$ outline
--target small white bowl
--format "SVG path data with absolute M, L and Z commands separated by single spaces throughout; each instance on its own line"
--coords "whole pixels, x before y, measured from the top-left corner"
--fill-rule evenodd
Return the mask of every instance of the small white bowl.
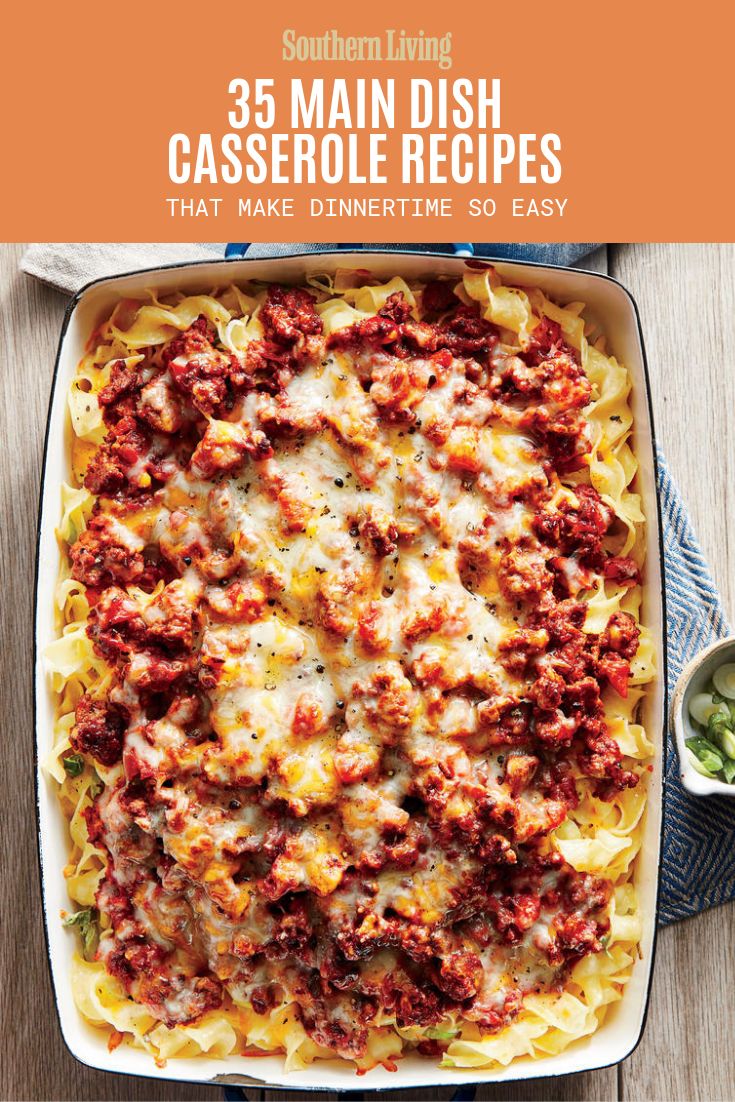
M 675 738 L 679 757 L 680 775 L 682 783 L 687 790 L 696 796 L 717 795 L 735 798 L 735 783 L 729 784 L 717 779 L 711 779 L 700 774 L 690 762 L 685 742 L 689 738 L 701 733 L 695 726 L 690 717 L 688 707 L 692 695 L 705 691 L 714 671 L 725 662 L 735 662 L 735 635 L 715 642 L 695 656 L 682 671 L 674 691 L 670 711 L 670 725 Z

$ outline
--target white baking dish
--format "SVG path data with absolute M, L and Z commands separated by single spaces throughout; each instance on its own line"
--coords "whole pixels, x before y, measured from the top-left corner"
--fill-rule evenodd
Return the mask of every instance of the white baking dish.
M 551 1058 L 516 1061 L 507 1070 L 439 1069 L 429 1060 L 414 1056 L 401 1061 L 395 1073 L 378 1067 L 359 1079 L 346 1065 L 319 1062 L 302 1071 L 285 1074 L 281 1057 L 171 1060 L 160 1069 L 147 1054 L 124 1045 L 109 1053 L 103 1034 L 86 1025 L 73 1004 L 69 974 L 75 939 L 59 922 L 59 911 L 69 905 L 62 869 L 67 859 L 66 825 L 51 781 L 38 769 L 38 830 L 48 950 L 62 1034 L 71 1053 L 84 1064 L 109 1071 L 187 1081 L 309 1089 L 347 1090 L 417 1088 L 524 1079 L 592 1070 L 614 1064 L 629 1055 L 640 1039 L 647 1009 L 655 940 L 662 813 L 665 722 L 665 624 L 660 531 L 656 489 L 654 438 L 642 336 L 635 304 L 625 289 L 609 277 L 567 269 L 499 261 L 496 268 L 508 281 L 538 286 L 557 299 L 584 301 L 606 332 L 613 352 L 628 366 L 633 379 L 634 445 L 640 465 L 638 483 L 648 521 L 644 616 L 658 645 L 658 675 L 649 692 L 644 722 L 657 748 L 642 848 L 636 874 L 644 918 L 642 953 L 622 1000 L 614 1005 L 599 1032 Z M 260 260 L 226 260 L 156 269 L 96 282 L 83 289 L 70 304 L 62 330 L 50 404 L 40 508 L 37 566 L 35 676 L 37 760 L 43 760 L 50 748 L 54 706 L 43 663 L 44 648 L 54 637 L 53 597 L 60 556 L 53 531 L 60 518 L 59 482 L 69 476 L 69 434 L 66 395 L 85 343 L 94 325 L 109 313 L 119 296 L 136 296 L 149 287 L 163 294 L 177 289 L 192 292 L 244 279 L 299 282 L 307 273 L 343 267 L 368 268 L 382 279 L 397 274 L 409 279 L 449 273 L 459 278 L 466 262 L 458 257 L 406 252 L 345 252 Z

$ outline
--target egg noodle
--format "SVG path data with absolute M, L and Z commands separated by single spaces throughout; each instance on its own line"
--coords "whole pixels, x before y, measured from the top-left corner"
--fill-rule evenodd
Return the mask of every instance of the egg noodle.
M 645 687 L 654 675 L 654 650 L 649 632 L 641 625 L 637 648 L 624 666 L 624 682 L 621 686 L 619 656 L 605 666 L 603 650 L 598 680 L 606 735 L 617 747 L 605 768 L 581 768 L 585 756 L 568 749 L 561 755 L 573 780 L 574 798 L 552 794 L 545 751 L 509 734 L 505 776 L 489 776 L 495 769 L 503 773 L 502 714 L 490 715 L 489 730 L 497 733 L 486 742 L 473 712 L 500 693 L 527 708 L 528 666 L 505 673 L 498 664 L 499 642 L 520 627 L 537 635 L 544 625 L 528 618 L 545 598 L 517 588 L 524 571 L 508 576 L 507 559 L 528 545 L 530 517 L 544 509 L 569 508 L 576 519 L 581 489 L 594 491 L 596 515 L 605 517 L 600 552 L 618 564 L 614 570 L 581 566 L 578 547 L 552 559 L 545 553 L 546 587 L 561 586 L 559 601 L 584 604 L 582 631 L 587 640 L 603 639 L 611 621 L 639 624 L 644 519 L 634 486 L 637 464 L 631 445 L 630 379 L 625 368 L 607 353 L 603 335 L 585 319 L 581 302 L 558 306 L 537 289 L 506 286 L 491 267 L 467 269 L 461 282 L 439 284 L 443 295 L 428 312 L 425 285 L 396 278 L 377 284 L 365 273 L 312 274 L 307 283 L 322 330 L 318 336 L 335 351 L 324 360 L 325 352 L 291 367 L 279 394 L 250 388 L 239 404 L 200 409 L 180 428 L 165 424 L 174 368 L 194 364 L 197 356 L 185 347 L 167 360 L 166 347 L 197 325 L 209 347 L 237 362 L 255 342 L 282 337 L 282 347 L 296 347 L 280 329 L 268 332 L 263 319 L 269 291 L 264 284 L 229 285 L 201 295 L 150 295 L 143 301 L 123 300 L 94 332 L 71 387 L 68 401 L 72 427 L 71 482 L 62 486 L 62 517 L 58 532 L 62 563 L 56 594 L 60 633 L 44 654 L 58 706 L 53 747 L 45 766 L 58 784 L 60 803 L 68 820 L 71 849 L 65 872 L 70 899 L 97 924 L 98 944 L 91 941 L 86 955 L 76 954 L 71 977 L 75 1002 L 86 1021 L 107 1032 L 112 1046 L 123 1042 L 146 1050 L 158 1063 L 177 1057 L 284 1052 L 287 1069 L 301 1068 L 316 1059 L 341 1055 L 363 1070 L 381 1063 L 391 1068 L 401 1055 L 420 1046 L 426 1057 L 456 1068 L 494 1068 L 524 1057 L 538 1058 L 558 1053 L 598 1029 L 610 1004 L 621 998 L 637 957 L 642 922 L 632 873 L 641 843 L 648 765 L 654 749 L 638 719 Z M 110 573 L 139 622 L 153 625 L 172 612 L 163 595 L 173 584 L 200 596 L 203 582 L 182 564 L 183 543 L 168 547 L 167 560 L 176 564 L 180 581 L 140 574 L 121 583 L 107 552 L 88 544 L 92 518 L 115 513 L 115 525 L 128 531 L 117 537 L 117 549 L 139 558 L 144 543 L 160 536 L 159 503 L 165 500 L 170 527 L 180 522 L 188 498 L 200 493 L 200 482 L 208 493 L 231 493 L 221 504 L 226 515 L 237 491 L 239 527 L 227 550 L 250 540 L 255 549 L 243 562 L 267 599 L 261 611 L 248 617 L 246 627 L 233 626 L 232 606 L 216 614 L 226 573 L 206 589 L 210 620 L 202 652 L 219 680 L 209 697 L 211 733 L 190 750 L 184 734 L 195 720 L 163 718 L 141 715 L 127 666 L 121 676 L 109 632 L 118 640 L 122 627 L 110 628 L 109 599 L 102 594 L 111 579 L 73 568 L 81 560 L 72 548 L 86 546 Z M 411 724 L 376 741 L 363 734 L 370 715 L 368 689 L 351 690 L 340 668 L 341 654 L 365 654 L 353 640 L 355 594 L 365 597 L 360 574 L 349 606 L 339 605 L 340 591 L 325 589 L 330 558 L 303 560 L 302 567 L 285 570 L 285 586 L 264 583 L 282 569 L 284 537 L 272 534 L 283 517 L 265 509 L 293 509 L 305 501 L 307 519 L 291 523 L 291 547 L 303 559 L 300 541 L 313 538 L 327 548 L 335 533 L 323 535 L 333 499 L 351 490 L 333 485 L 352 478 L 352 489 L 363 478 L 365 503 L 372 497 L 392 515 L 400 488 L 387 471 L 397 472 L 397 481 L 410 479 L 423 514 L 410 513 L 407 499 L 397 528 L 378 533 L 390 545 L 388 556 L 379 560 L 378 605 L 381 588 L 393 616 L 386 571 L 398 544 L 402 547 L 393 583 L 406 599 L 406 608 L 434 608 L 439 595 L 447 595 L 432 623 L 415 631 L 398 661 L 394 635 L 386 648 L 372 640 L 372 654 L 360 668 L 361 686 L 379 674 L 411 701 Z M 503 385 L 493 399 L 509 411 L 522 409 L 524 371 L 559 362 L 559 354 L 588 380 L 589 392 L 583 408 L 578 461 L 558 465 L 558 474 L 539 466 L 534 433 L 525 426 L 515 433 L 496 419 L 498 405 L 474 417 L 452 420 L 449 436 L 438 431 L 427 441 L 421 435 L 429 424 L 441 424 L 443 396 L 454 384 L 457 362 L 481 364 L 472 377 L 472 401 L 483 403 L 489 362 L 501 376 L 509 362 L 520 383 Z M 297 912 L 300 893 L 307 893 L 323 922 L 339 934 L 346 959 L 359 973 L 359 999 L 372 990 L 371 1012 L 364 1012 L 362 1040 L 349 1036 L 339 983 L 324 997 L 308 995 L 294 976 L 293 960 L 273 954 L 242 976 L 236 971 L 232 947 L 244 933 L 261 947 L 258 923 L 288 898 L 291 916 Z M 191 488 L 178 471 L 168 481 L 146 461 L 129 461 L 124 487 L 106 485 L 96 494 L 84 486 L 85 474 L 109 438 L 110 423 L 104 414 L 117 381 L 139 376 L 147 389 L 125 392 L 156 411 L 157 434 L 205 430 L 216 435 L 206 455 L 199 446 L 190 462 Z M 310 418 L 320 402 L 334 404 L 335 415 L 328 414 L 330 441 L 314 453 L 312 468 L 300 483 L 288 461 L 290 444 L 283 446 L 282 479 L 263 492 L 243 484 L 253 466 L 270 478 L 266 452 L 255 454 L 250 443 L 236 465 L 228 456 L 255 424 L 272 425 L 259 408 L 259 423 L 248 405 L 255 393 L 261 403 L 306 402 Z M 251 817 L 247 829 L 235 818 L 240 839 L 260 831 L 259 808 L 252 800 L 268 784 L 270 823 L 281 813 L 294 825 L 290 836 L 272 847 L 270 872 L 253 847 L 221 852 L 212 826 L 207 838 L 211 860 L 203 872 L 191 855 L 208 830 L 203 816 L 200 834 L 191 833 L 197 814 L 197 784 L 204 775 L 210 784 L 237 797 L 229 806 L 242 805 Z M 510 887 L 489 920 L 477 895 L 476 857 L 455 854 L 442 831 L 450 819 L 462 825 L 476 810 L 468 788 L 449 788 L 467 764 L 494 792 L 488 815 L 468 849 L 485 843 L 489 831 L 496 831 L 499 874 Z M 498 532 L 507 564 L 495 560 L 460 580 L 456 563 L 459 527 L 444 538 L 451 513 L 463 532 L 479 533 L 477 481 L 491 474 L 495 481 L 484 499 L 492 501 L 502 483 L 505 504 L 494 511 L 492 532 Z M 450 345 L 451 356 L 414 350 L 413 359 L 404 352 L 415 322 L 441 326 L 442 319 L 455 308 L 488 321 L 480 339 L 493 339 L 481 351 Z M 81 700 L 119 710 L 131 723 L 120 754 L 99 752 L 75 730 L 83 726 L 78 709 Z M 144 795 L 136 803 L 116 804 L 135 770 L 141 784 L 148 776 L 168 776 L 186 809 L 180 822 L 172 823 L 173 809 L 162 813 L 138 806 L 150 798 Z M 161 988 L 160 998 L 142 987 L 132 953 L 144 944 L 157 961 L 183 961 L 181 986 Z M 289 707 L 293 715 L 293 689 L 313 686 L 310 716 L 321 709 L 326 719 L 298 738 L 280 726 Z M 470 670 L 438 685 L 431 707 L 441 709 L 434 729 L 426 718 L 432 680 L 415 673 L 437 658 L 440 665 Z M 191 966 L 192 939 L 200 936 L 218 997 L 201 1001 L 201 965 Z M 326 617 L 314 630 L 299 630 L 292 605 L 282 611 L 281 591 L 284 603 L 301 599 L 304 608 L 314 599 Z M 511 759 L 521 745 L 523 767 L 546 778 L 536 790 L 528 779 L 509 794 Z M 262 757 L 242 771 L 240 741 L 243 725 L 263 740 Z M 402 865 L 393 848 L 386 858 L 386 838 L 412 839 L 410 818 L 418 823 L 412 864 Z M 108 878 L 111 854 L 116 854 L 115 882 L 134 902 L 122 921 L 117 918 Z M 416 397 L 402 398 L 390 373 L 405 363 L 415 364 Z M 365 509 L 360 505 L 350 531 L 365 547 L 371 537 L 378 548 L 376 513 L 369 513 L 373 527 L 365 526 Z M 422 970 L 432 977 L 432 1012 L 405 1011 L 428 996 L 410 961 L 429 961 Z M 172 881 L 171 867 L 181 879 L 169 913 L 162 904 L 146 902 L 161 892 L 157 877 Z M 257 866 L 252 876 L 268 883 L 269 903 L 255 902 L 253 883 L 237 879 L 247 859 Z M 357 965 L 370 943 L 367 918 L 358 929 L 353 915 L 366 911 L 379 932 L 371 964 Z M 548 476 L 553 486 L 533 507 L 525 506 L 522 487 Z M 409 990 L 408 1003 L 381 995 L 394 969 Z M 270 671 L 251 658 L 255 637 L 280 656 Z M 513 879 L 529 851 L 542 862 L 529 874 L 532 890 Z M 365 428 L 386 385 L 389 392 L 380 411 L 392 410 L 375 433 Z M 161 733 L 166 722 L 177 766 L 189 779 L 169 773 Z M 157 857 L 145 860 L 125 850 L 132 837 L 142 853 L 152 833 L 158 840 Z M 411 947 L 410 930 L 427 931 L 432 946 L 424 959 Z M 436 471 L 440 478 L 453 478 L 449 499 L 441 486 L 433 499 L 425 488 Z M 198 930 L 181 941 L 176 930 L 176 906 Z M 313 437 L 299 421 L 300 448 L 316 448 L 324 433 Z M 324 689 L 313 670 L 320 656 L 335 684 Z M 532 921 L 521 922 L 518 900 L 534 894 Z M 357 883 L 375 877 L 375 905 L 366 902 Z M 363 842 L 367 851 L 382 855 L 355 875 Z M 452 752 L 443 773 L 433 766 L 439 744 Z M 448 883 L 437 889 L 430 877 L 427 853 Z M 379 343 L 370 343 L 369 319 L 384 319 Z M 238 650 L 232 640 L 234 631 L 248 632 L 251 650 Z M 452 879 L 454 865 L 474 886 L 468 895 Z M 571 918 L 585 928 L 584 936 L 558 933 Z M 218 804 L 206 804 L 212 823 L 228 820 Z M 533 343 L 542 326 L 552 334 L 548 347 Z M 424 468 L 421 453 L 441 455 L 450 457 Z M 440 536 L 427 535 L 432 499 L 439 512 L 431 522 Z M 348 559 L 342 559 L 334 578 L 351 577 Z M 329 380 L 316 398 L 306 390 L 316 380 Z M 519 982 L 516 975 L 528 960 L 532 980 Z M 279 938 L 284 921 L 279 911 L 278 925 L 262 937 Z M 385 804 L 389 828 L 380 839 L 380 817 Z M 108 646 L 101 645 L 102 616 L 107 615 Z M 565 897 L 560 878 L 577 889 L 577 895 Z M 378 710 L 378 730 L 389 704 L 383 698 Z M 145 393 L 163 378 L 167 392 Z M 383 986 L 368 987 L 371 966 Z M 330 830 L 345 832 L 335 851 Z M 150 879 L 135 880 L 138 860 Z M 559 949 L 555 958 L 542 956 L 552 942 Z M 388 331 L 391 324 L 409 336 L 397 338 Z M 124 510 L 109 505 L 128 494 Z M 555 702 L 542 715 L 562 715 Z M 277 680 L 277 693 L 269 693 L 268 677 Z M 412 339 L 420 343 L 424 331 L 419 324 Z M 490 442 L 489 459 L 475 461 Z M 578 903 L 596 891 L 594 904 Z M 349 505 L 338 521 L 354 516 Z M 351 952 L 351 937 L 364 938 Z M 268 996 L 253 997 L 270 983 Z M 332 977 L 319 957 L 322 976 Z M 505 806 L 505 820 L 492 811 Z M 348 606 L 347 623 L 337 622 Z M 132 666 L 140 659 L 132 645 Z M 553 852 L 557 863 L 543 864 Z M 337 976 L 346 983 L 346 967 Z M 544 391 L 546 407 L 554 400 Z M 404 619 L 403 639 L 410 638 Z M 222 521 L 231 538 L 233 527 Z

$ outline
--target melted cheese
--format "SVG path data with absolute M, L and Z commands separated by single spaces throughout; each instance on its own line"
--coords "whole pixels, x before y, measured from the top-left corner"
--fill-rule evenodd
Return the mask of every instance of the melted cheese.
M 167 989 L 154 1013 L 176 1021 L 197 1015 L 192 977 L 207 968 L 237 1007 L 277 987 L 270 1043 L 294 1044 L 281 1014 L 295 1000 L 306 1024 L 315 1012 L 315 968 L 326 969 L 335 938 L 359 974 L 359 989 L 378 1005 L 375 1025 L 396 1024 L 396 1012 L 382 1007 L 385 981 L 408 984 L 427 959 L 470 951 L 482 971 L 467 1020 L 501 1019 L 509 996 L 556 988 L 560 972 L 548 960 L 556 935 L 554 905 L 544 906 L 517 943 L 476 940 L 463 921 L 489 905 L 493 871 L 481 853 L 482 842 L 508 834 L 509 864 L 523 872 L 523 846 L 551 829 L 558 805 L 532 784 L 514 793 L 478 705 L 524 701 L 532 676 L 509 672 L 501 646 L 519 624 L 521 606 L 498 581 L 508 549 L 531 539 L 538 502 L 577 501 L 521 426 L 520 397 L 504 405 L 476 378 L 527 368 L 516 345 L 498 344 L 485 363 L 418 354 L 408 359 L 369 344 L 333 353 L 318 343 L 275 395 L 252 387 L 205 414 L 175 380 L 191 365 L 183 352 L 165 370 L 161 351 L 174 331 L 185 333 L 201 308 L 235 358 L 247 363 L 247 344 L 264 336 L 265 320 L 230 319 L 220 302 L 203 297 L 173 330 L 176 309 L 166 310 L 166 331 L 127 364 L 141 376 L 138 410 L 158 423 L 149 448 L 126 472 L 133 487 L 151 488 L 150 460 L 160 461 L 158 487 L 146 502 L 100 499 L 117 552 L 163 561 L 176 578 L 148 593 L 130 586 L 128 596 L 151 637 L 119 659 L 109 698 L 127 717 L 122 764 L 101 772 L 107 785 L 96 805 L 113 876 L 98 898 L 103 914 L 115 880 L 132 902 L 129 911 L 102 940 L 101 956 L 111 962 L 113 944 L 147 942 L 170 955 Z M 318 1013 L 347 1034 L 355 1024 L 357 1000 L 334 987 Z M 616 602 L 602 583 L 588 632 L 601 630 Z M 572 556 L 559 565 L 572 591 L 587 582 L 583 570 Z M 359 286 L 351 298 L 363 308 L 379 289 Z M 101 423 L 96 398 L 87 428 L 96 443 Z M 558 877 L 552 873 L 534 890 L 553 893 Z M 560 851 L 587 846 L 586 838 L 560 841 Z M 348 323 L 368 316 L 340 304 Z

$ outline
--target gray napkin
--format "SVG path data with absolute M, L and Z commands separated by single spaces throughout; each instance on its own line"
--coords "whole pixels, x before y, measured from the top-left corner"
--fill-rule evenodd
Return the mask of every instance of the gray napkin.
M 21 270 L 62 291 L 73 294 L 86 284 L 96 279 L 163 265 L 222 258 L 225 244 L 171 243 L 32 243 L 21 258 Z
M 21 260 L 21 270 L 66 293 L 74 294 L 91 280 L 164 265 L 223 258 L 225 247 L 223 243 L 34 243 L 29 246 Z M 489 256 L 572 265 L 598 246 L 594 244 L 511 244 L 483 243 L 470 246 L 477 256 Z M 342 249 L 359 249 L 365 246 L 333 243 L 243 243 L 229 247 L 229 255 L 261 258 L 300 253 L 312 253 Z M 423 244 L 408 243 L 367 245 L 375 250 L 400 249 L 442 252 L 453 252 L 453 246 L 446 243 Z

